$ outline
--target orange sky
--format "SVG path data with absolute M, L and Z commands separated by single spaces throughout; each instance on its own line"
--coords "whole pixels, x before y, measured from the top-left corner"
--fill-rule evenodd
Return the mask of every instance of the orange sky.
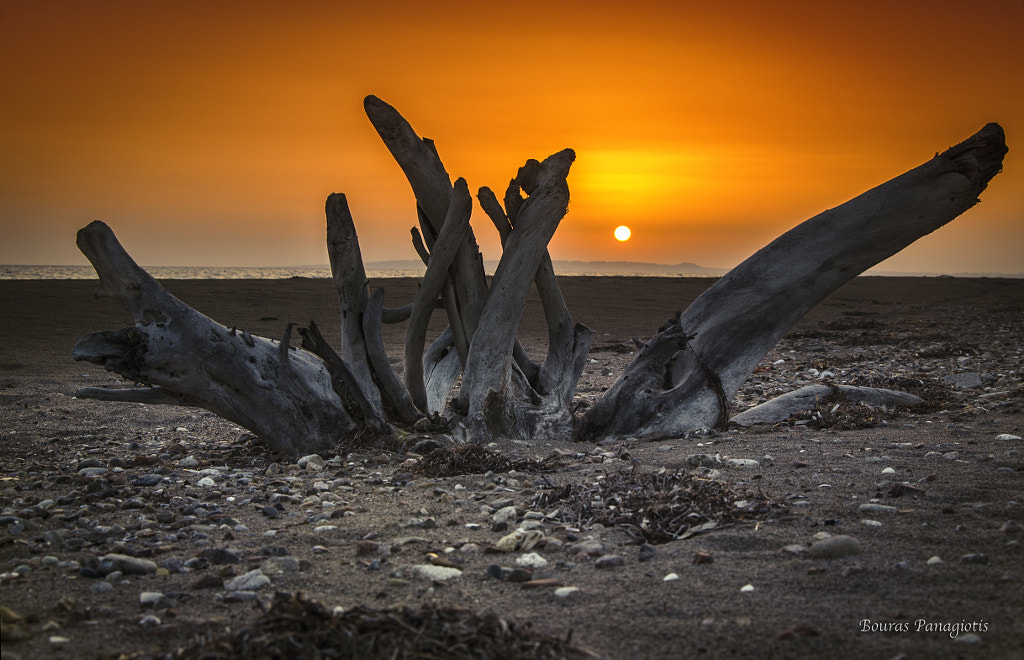
M 74 232 L 93 218 L 107 221 L 141 265 L 301 265 L 325 263 L 323 202 L 330 191 L 348 194 L 366 260 L 416 258 L 407 238 L 416 216 L 409 187 L 362 113 L 362 98 L 372 92 L 398 108 L 422 135 L 434 139 L 450 174 L 501 191 L 522 162 L 572 146 L 578 155 L 569 180 L 572 204 L 550 248 L 555 258 L 733 266 L 784 230 L 924 161 L 993 120 L 1005 128 L 1011 154 L 977 208 L 882 265 L 888 271 L 1024 273 L 1024 159 L 1024 30 L 1024 4 L 1019 0 L 929 0 L 648 2 L 455 2 L 145 2 L 4 0 L 0 5 L 0 264 L 85 264 L 74 246 Z M 486 259 L 498 258 L 497 239 L 478 208 L 473 221 Z M 633 239 L 617 244 L 611 232 L 620 223 L 632 227 Z

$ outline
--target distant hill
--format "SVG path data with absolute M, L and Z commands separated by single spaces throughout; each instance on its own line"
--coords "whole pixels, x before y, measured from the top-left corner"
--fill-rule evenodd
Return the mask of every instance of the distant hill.
M 725 268 L 711 268 L 688 262 L 676 264 L 661 264 L 642 262 L 618 261 L 591 261 L 555 260 L 553 263 L 556 274 L 597 275 L 658 275 L 697 276 L 720 276 L 729 270 Z M 422 272 L 425 268 L 419 260 L 387 260 L 385 261 L 372 261 L 365 264 L 366 270 L 377 271 L 413 271 Z M 497 261 L 485 261 L 485 269 L 492 274 L 497 265 Z

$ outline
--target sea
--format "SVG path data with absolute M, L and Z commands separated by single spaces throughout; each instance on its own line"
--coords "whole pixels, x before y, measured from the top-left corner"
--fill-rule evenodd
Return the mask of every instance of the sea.
M 263 267 L 203 267 L 165 266 L 143 267 L 148 273 L 158 280 L 200 280 L 261 279 L 280 280 L 301 278 L 328 279 L 332 277 L 329 266 L 315 266 Z M 58 266 L 0 265 L 0 280 L 98 280 L 95 270 L 89 265 Z M 556 263 L 556 271 L 559 276 L 633 276 L 656 277 L 708 277 L 722 274 L 705 271 L 698 272 L 688 269 L 655 271 L 645 268 L 643 264 L 637 264 L 635 268 L 613 268 L 608 270 L 574 267 L 575 264 L 559 269 Z M 372 263 L 366 266 L 367 277 L 372 279 L 391 278 L 421 278 L 425 269 L 395 268 L 374 268 Z M 488 275 L 493 275 L 493 267 L 486 268 Z
M 331 278 L 330 267 L 325 266 L 264 267 L 209 267 L 161 266 L 145 267 L 146 271 L 158 280 L 257 279 L 291 279 L 302 278 L 325 279 Z M 85 265 L 64 266 L 0 265 L 0 279 L 13 280 L 94 280 L 98 279 L 96 272 L 91 266 Z M 377 270 L 367 269 L 367 277 L 374 278 L 419 277 L 423 275 L 423 270 L 383 269 Z
M 146 271 L 159 280 L 210 280 L 255 279 L 282 280 L 303 278 L 318 279 L 331 279 L 329 265 L 315 266 L 260 267 L 186 266 L 163 266 L 145 267 Z M 713 277 L 722 276 L 728 270 L 697 267 L 686 264 L 667 266 L 638 263 L 634 264 L 619 262 L 554 262 L 557 275 L 565 277 L 576 276 Z M 0 265 L 0 280 L 94 280 L 99 279 L 90 265 L 56 266 Z M 365 269 L 368 278 L 421 278 L 425 272 L 423 268 L 392 267 L 395 262 L 387 263 L 388 267 L 375 267 L 373 262 L 368 262 Z M 913 273 L 880 271 L 871 269 L 865 275 L 896 277 L 936 277 L 939 273 Z M 1024 273 L 954 273 L 953 277 L 1023 278 Z M 485 264 L 486 273 L 493 275 L 495 264 Z

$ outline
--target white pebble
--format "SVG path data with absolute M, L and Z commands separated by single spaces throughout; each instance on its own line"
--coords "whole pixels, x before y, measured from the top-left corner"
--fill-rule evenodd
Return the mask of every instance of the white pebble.
M 532 552 L 522 555 L 516 559 L 516 565 L 523 567 L 528 567 L 538 569 L 546 567 L 548 565 L 548 561 L 543 557 L 537 553 Z
M 751 592 L 755 591 L 755 587 L 751 584 L 748 584 L 743 586 L 740 590 L 742 592 Z
M 679 581 L 680 577 L 675 573 L 669 573 L 663 577 L 663 582 Z

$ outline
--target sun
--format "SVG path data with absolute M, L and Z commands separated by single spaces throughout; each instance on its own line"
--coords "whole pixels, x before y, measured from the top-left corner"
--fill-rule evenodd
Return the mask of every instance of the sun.
M 618 226 L 614 231 L 614 236 L 618 241 L 623 242 L 629 240 L 631 236 L 631 230 L 626 226 Z

